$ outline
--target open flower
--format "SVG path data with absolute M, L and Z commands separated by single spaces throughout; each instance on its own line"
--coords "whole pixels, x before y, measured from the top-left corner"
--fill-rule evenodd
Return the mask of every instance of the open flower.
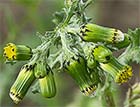
M 32 51 L 30 47 L 23 45 L 16 45 L 12 43 L 8 43 L 4 48 L 4 55 L 6 59 L 11 61 L 14 60 L 29 60 L 32 56 Z
M 99 42 L 114 43 L 118 43 L 124 40 L 124 35 L 121 31 L 117 29 L 104 27 L 94 24 L 89 23 L 81 27 L 80 33 L 81 37 L 84 41 L 91 42 Z
M 82 57 L 78 57 L 77 59 L 73 58 L 68 62 L 66 64 L 66 68 L 65 66 L 66 71 L 76 82 L 80 88 L 81 92 L 82 92 L 86 95 L 88 96 L 92 95 L 95 91 L 97 87 L 98 83 L 97 79 L 96 81 L 95 79 L 97 78 L 93 78 L 89 72 L 87 71 L 87 67 L 85 59 Z
M 35 77 L 33 71 L 34 65 L 29 65 L 27 64 L 23 66 L 16 80 L 12 86 L 10 90 L 10 93 L 9 94 L 12 100 L 16 103 L 18 103 L 23 99 L 27 92 L 29 88 L 35 79 Z

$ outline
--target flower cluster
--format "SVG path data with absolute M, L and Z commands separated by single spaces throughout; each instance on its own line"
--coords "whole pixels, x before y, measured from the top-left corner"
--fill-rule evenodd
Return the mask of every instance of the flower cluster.
M 65 42 L 62 42 L 62 49 L 64 48 L 66 52 L 68 51 L 68 53 L 64 53 L 63 54 L 65 59 L 64 60 L 62 67 L 62 69 L 68 73 L 75 81 L 79 87 L 81 92 L 87 96 L 95 95 L 94 94 L 97 88 L 98 88 L 98 84 L 103 83 L 103 79 L 102 81 L 100 74 L 100 70 L 105 71 L 110 74 L 116 83 L 121 84 L 128 81 L 132 76 L 132 67 L 128 65 L 124 65 L 119 62 L 113 55 L 111 50 L 106 46 L 102 45 L 101 43 L 114 44 L 118 44 L 123 41 L 124 43 L 125 41 L 125 36 L 120 30 L 116 30 L 112 28 L 101 27 L 101 26 L 94 24 L 88 23 L 80 28 L 79 34 L 83 41 L 83 44 L 79 44 L 79 45 L 83 45 L 81 53 L 79 52 L 77 48 L 75 48 L 76 52 L 75 54 L 72 49 L 71 52 L 68 48 L 66 48 L 70 46 L 64 43 L 68 40 L 65 38 L 62 39 L 66 39 Z M 50 98 L 55 96 L 56 94 L 56 88 L 54 76 L 51 65 L 48 61 L 51 60 L 46 58 L 47 52 L 48 47 L 45 45 L 51 46 L 48 41 L 47 43 L 42 44 L 42 46 L 38 48 L 40 49 L 40 50 L 32 52 L 33 50 L 27 46 L 21 45 L 16 45 L 12 43 L 7 44 L 5 48 L 4 49 L 4 54 L 5 58 L 9 61 L 16 60 L 16 61 L 21 60 L 31 60 L 27 64 L 23 66 L 15 82 L 11 88 L 10 91 L 10 96 L 13 100 L 16 103 L 20 102 L 23 98 L 27 92 L 32 83 L 37 79 L 38 81 L 36 82 L 38 87 L 36 91 L 46 98 Z M 100 44 L 97 44 L 97 42 L 100 42 Z
M 54 71 L 58 71 L 62 70 L 72 77 L 80 89 L 83 94 L 87 96 L 95 95 L 97 89 L 100 84 L 105 84 L 106 75 L 109 75 L 111 80 L 113 79 L 117 84 L 121 84 L 127 82 L 132 76 L 132 68 L 130 65 L 122 63 L 113 55 L 113 50 L 124 48 L 128 46 L 132 41 L 128 34 L 122 32 L 118 29 L 105 27 L 90 23 L 87 24 L 88 20 L 83 12 L 91 0 L 84 1 L 82 0 L 75 0 L 72 2 L 65 2 L 69 4 L 64 8 L 68 11 L 65 11 L 67 16 L 63 23 L 59 24 L 54 31 L 47 32 L 44 36 L 40 36 L 43 43 L 36 48 L 34 50 L 27 46 L 23 45 L 16 45 L 12 43 L 8 43 L 4 48 L 4 56 L 7 61 L 19 61 L 28 60 L 28 63 L 23 66 L 20 71 L 16 80 L 12 86 L 10 90 L 10 96 L 15 103 L 19 103 L 23 99 L 33 82 L 36 82 L 32 91 L 34 93 L 39 93 L 43 96 L 47 98 L 53 98 L 56 94 L 56 86 L 54 74 Z

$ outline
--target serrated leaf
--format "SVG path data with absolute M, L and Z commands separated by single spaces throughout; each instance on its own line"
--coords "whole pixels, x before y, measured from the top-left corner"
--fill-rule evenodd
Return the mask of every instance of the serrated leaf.
M 132 48 L 133 48 L 138 46 L 139 48 L 140 44 L 140 28 L 137 28 L 133 31 L 129 29 L 128 33 L 130 36 L 132 43 L 131 42 Z
M 132 60 L 132 61 L 140 64 L 140 47 L 136 47 L 138 48 L 133 48 L 135 49 L 131 52 Z
M 131 61 L 134 62 L 139 63 L 140 65 L 140 28 L 136 28 L 134 31 L 130 29 L 129 29 L 128 33 L 130 36 L 131 41 L 130 45 L 126 48 L 125 52 L 119 57 L 120 62 L 124 63 L 128 63 L 127 64 L 131 62 Z

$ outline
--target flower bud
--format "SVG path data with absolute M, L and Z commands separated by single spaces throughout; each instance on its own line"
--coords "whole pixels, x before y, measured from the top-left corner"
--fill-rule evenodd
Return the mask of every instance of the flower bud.
M 36 78 L 42 78 L 46 76 L 47 68 L 45 67 L 47 67 L 46 63 L 42 61 L 38 61 L 35 66 L 34 70 L 34 74 Z
M 12 43 L 8 43 L 6 46 L 5 48 L 4 46 L 4 55 L 6 58 L 6 59 L 10 61 L 15 60 L 29 60 L 32 56 L 32 51 L 30 47 L 23 45 L 16 45 Z
M 89 23 L 81 27 L 80 33 L 81 37 L 84 41 L 91 42 L 99 42 L 114 43 L 118 43 L 124 40 L 124 35 L 121 31 L 117 29 L 104 27 L 94 24 Z
M 55 96 L 56 94 L 56 88 L 54 76 L 53 72 L 49 69 L 48 70 L 50 71 L 46 71 L 47 73 L 45 77 L 44 78 L 40 78 L 39 81 L 40 88 L 40 92 L 42 95 L 43 96 L 47 98 L 51 98 Z
M 96 60 L 101 63 L 106 63 L 110 61 L 112 57 L 112 53 L 109 49 L 104 46 L 96 46 L 94 49 L 93 53 L 95 60 Z
M 76 82 L 80 88 L 81 92 L 82 92 L 86 95 L 88 96 L 92 95 L 95 91 L 97 87 L 97 85 L 93 78 L 91 77 L 89 72 L 87 71 L 87 67 L 85 59 L 82 57 L 78 57 L 78 59 L 73 58 L 70 60 L 71 61 L 66 63 L 66 67 L 65 68 L 67 72 Z
M 117 59 L 113 57 L 110 61 L 109 63 L 105 63 L 104 65 L 104 63 L 100 63 L 100 67 L 105 71 L 111 74 L 114 79 L 116 83 L 121 84 L 128 81 L 132 76 L 132 67 L 127 65 L 123 65 L 117 61 Z
M 29 88 L 35 79 L 35 77 L 33 71 L 33 67 L 35 66 L 31 65 L 26 64 L 26 65 L 23 66 L 16 80 L 12 86 L 10 90 L 10 93 L 9 94 L 12 100 L 16 103 L 18 103 L 23 99 L 27 92 Z

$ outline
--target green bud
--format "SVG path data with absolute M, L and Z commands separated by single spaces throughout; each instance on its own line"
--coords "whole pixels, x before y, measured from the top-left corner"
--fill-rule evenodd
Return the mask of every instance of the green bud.
M 128 81 L 132 76 L 132 67 L 127 65 L 123 65 L 120 63 L 119 63 L 117 59 L 113 57 L 110 61 L 109 63 L 105 63 L 104 65 L 104 63 L 100 63 L 100 67 L 105 71 L 112 75 L 112 76 L 114 79 L 116 83 L 121 84 Z
M 78 57 L 78 59 L 73 58 L 70 60 L 71 61 L 66 63 L 66 67 L 65 68 L 67 72 L 76 82 L 80 88 L 81 92 L 82 92 L 86 95 L 88 96 L 92 95 L 95 91 L 97 87 L 97 83 L 96 85 L 94 79 L 89 75 L 91 74 L 87 71 L 87 67 L 85 59 L 82 57 Z
M 46 69 L 47 65 L 46 63 L 42 61 L 38 61 L 35 66 L 34 70 L 34 74 L 36 78 L 42 78 L 46 76 L 47 68 Z
M 6 59 L 11 61 L 14 60 L 29 60 L 32 56 L 32 51 L 30 47 L 23 45 L 16 45 L 12 43 L 8 43 L 6 46 L 5 48 L 4 46 L 4 55 L 6 58 Z
M 44 78 L 40 78 L 39 81 L 40 88 L 40 92 L 42 95 L 43 96 L 47 98 L 51 98 L 55 96 L 56 94 L 56 87 L 55 82 L 54 75 L 50 68 L 49 68 L 47 73 L 45 77 Z
M 101 63 L 106 63 L 110 61 L 112 57 L 112 53 L 109 49 L 104 46 L 96 46 L 94 49 L 93 53 L 95 60 L 96 60 Z
M 91 42 L 101 42 L 112 43 L 110 44 L 114 43 L 118 43 L 122 41 L 124 41 L 124 35 L 120 30 L 112 28 L 104 27 L 94 24 L 89 23 L 81 27 L 80 33 L 81 37 L 84 41 Z
M 23 66 L 16 80 L 12 86 L 10 90 L 10 93 L 9 94 L 12 100 L 16 103 L 18 103 L 23 99 L 27 92 L 29 88 L 35 79 L 35 77 L 33 71 L 34 66 L 33 65 L 29 65 L 27 64 Z

